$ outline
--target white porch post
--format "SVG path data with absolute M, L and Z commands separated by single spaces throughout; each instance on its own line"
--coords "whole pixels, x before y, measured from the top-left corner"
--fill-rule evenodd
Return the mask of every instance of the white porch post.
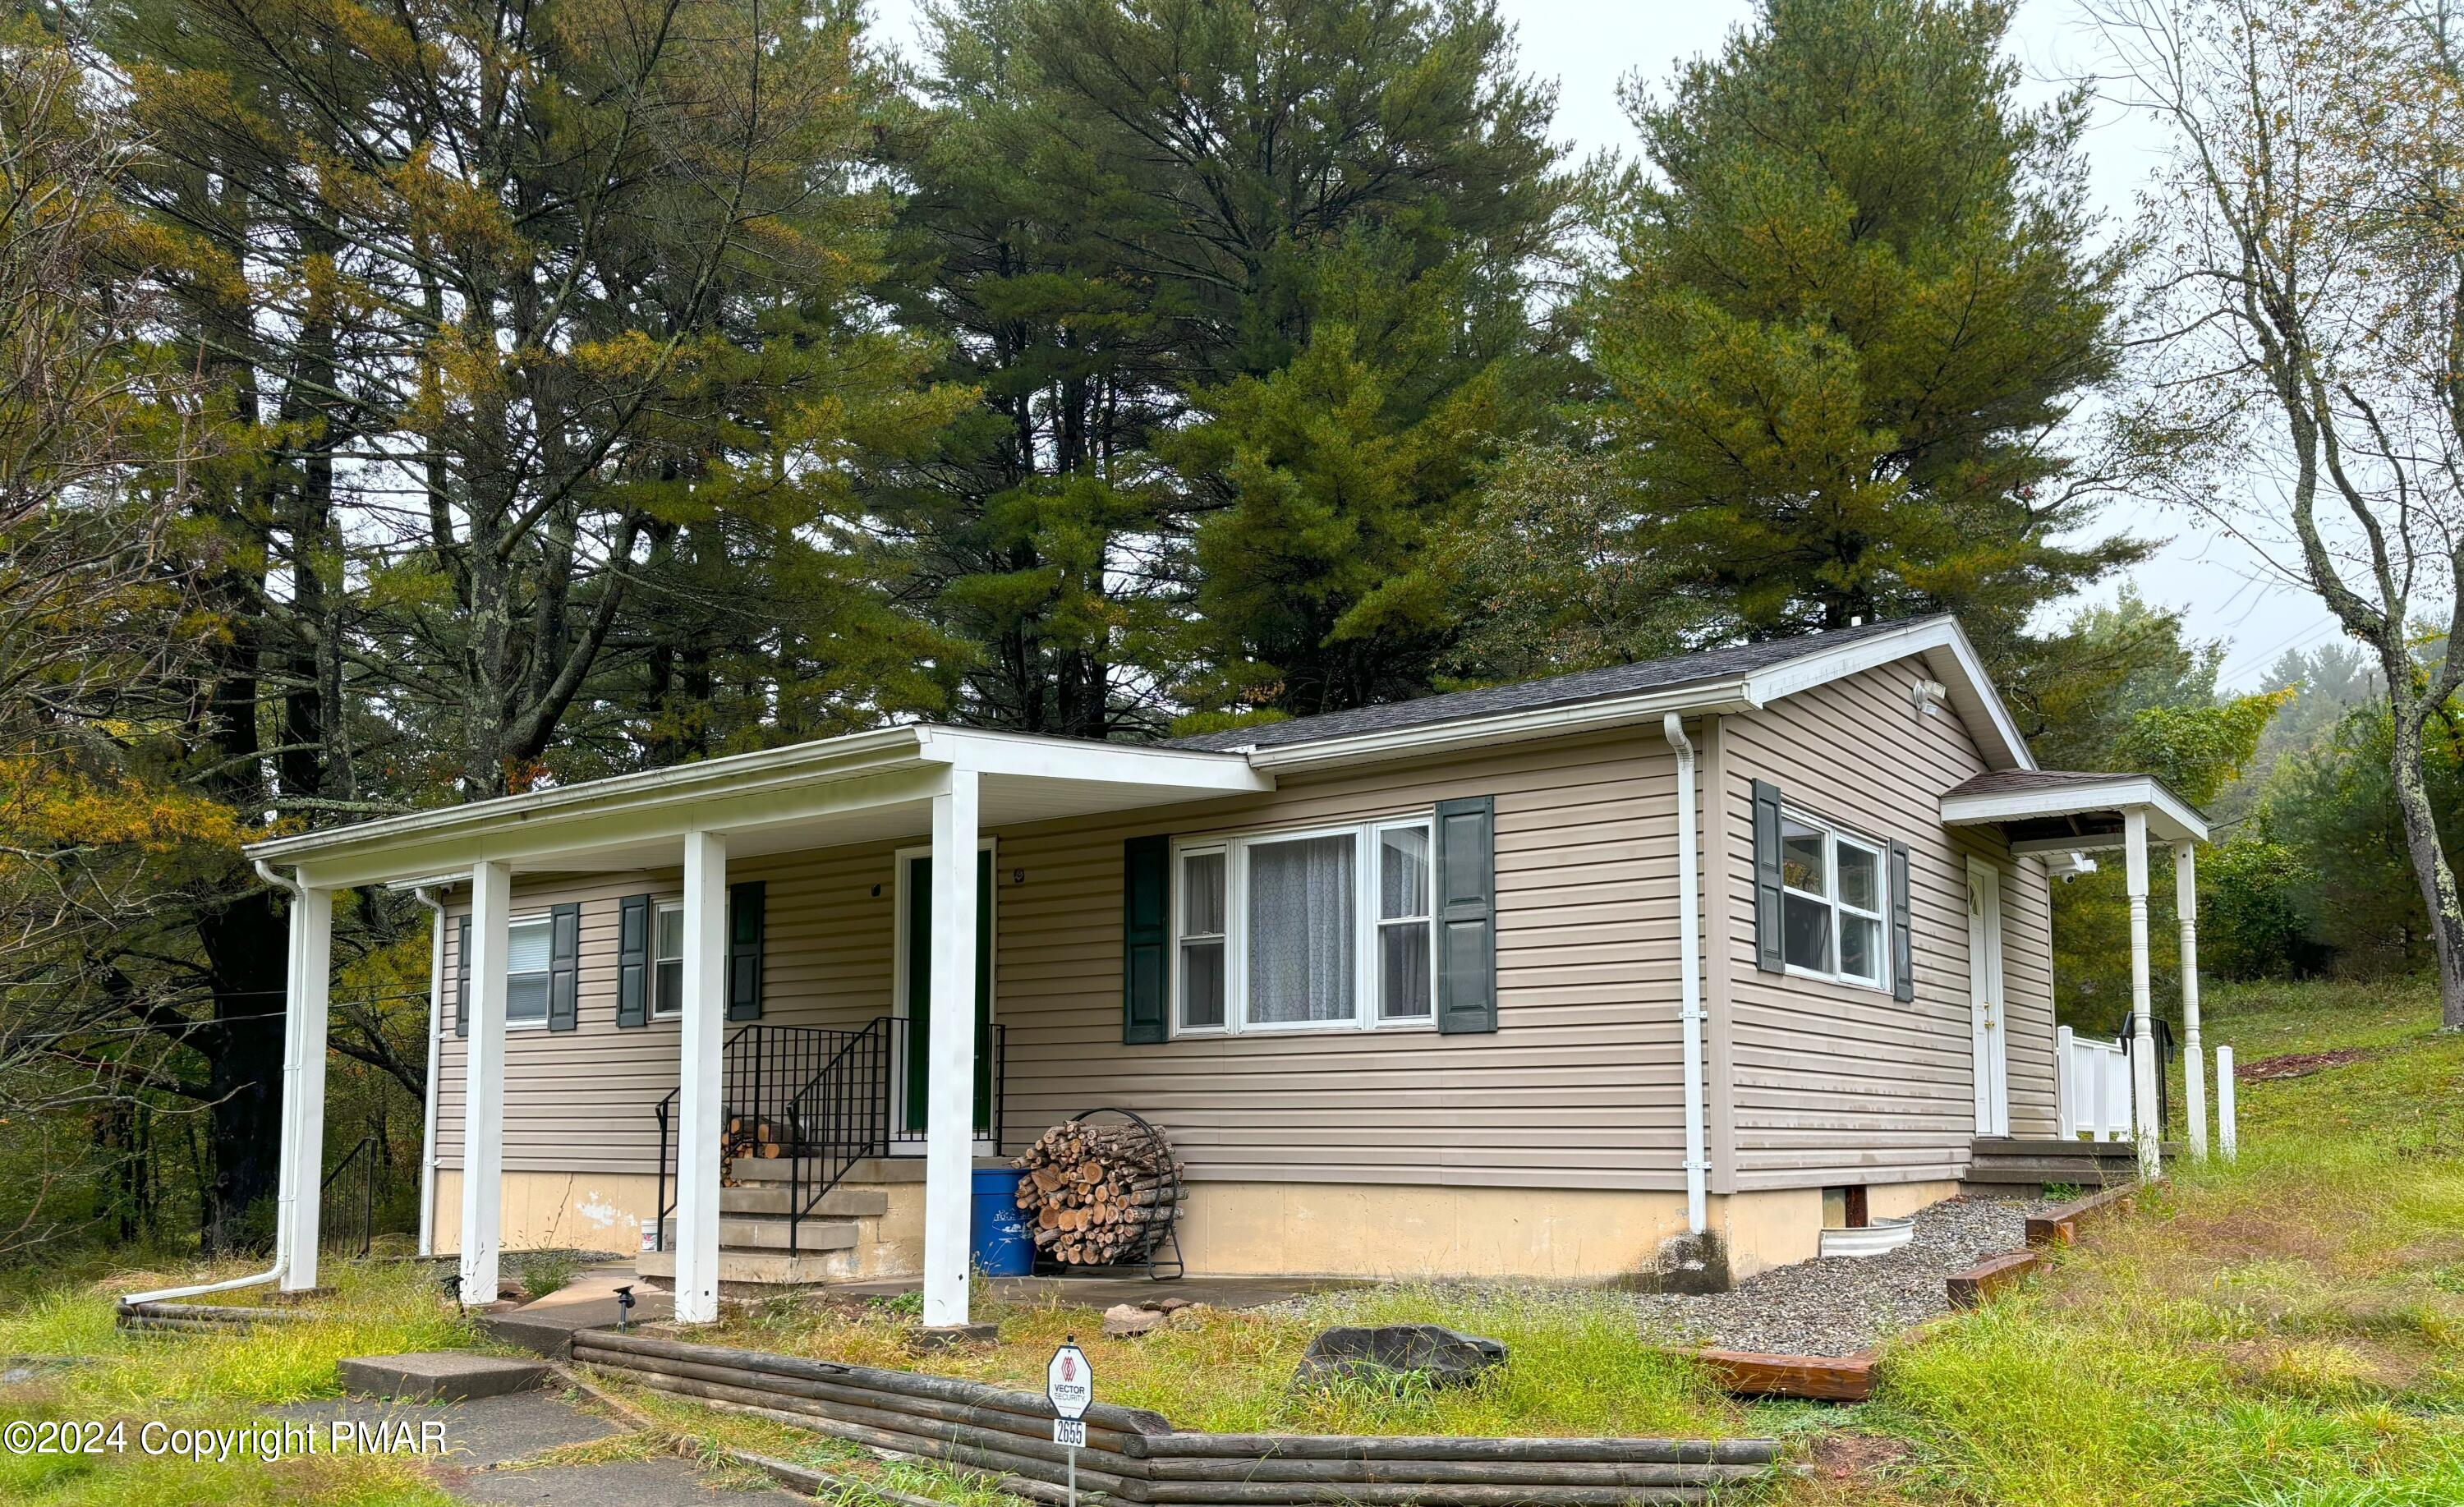
M 2196 938 L 2196 886 L 2194 848 L 2186 841 L 2173 844 L 2185 1037 L 2184 1054 L 2189 1152 L 2195 1161 L 2205 1161 L 2209 1153 L 2206 1081 L 2200 1016 Z
M 974 1082 L 979 778 L 974 769 L 953 766 L 947 791 L 933 797 L 931 858 L 930 1041 L 909 1047 L 927 1051 L 928 1080 L 923 1297 L 923 1323 L 930 1328 L 962 1325 L 968 1321 Z
M 2124 813 L 2124 827 L 2133 1001 L 2133 1122 L 2142 1177 L 2151 1180 L 2161 1174 L 2160 1125 L 2156 1121 L 2157 1085 L 2152 1017 L 2148 928 L 2148 863 L 2145 812 L 2134 809 Z
M 293 1216 L 284 1236 L 282 1291 L 308 1291 L 318 1286 L 325 1068 L 332 927 L 332 890 L 308 886 L 296 892 L 292 901 L 286 1006 L 291 1018 L 286 1036 L 295 1047 L 297 1070 L 285 1084 L 283 1147 L 286 1154 L 278 1170 L 278 1188 L 289 1195 Z
M 722 1034 L 726 1004 L 727 886 L 725 840 L 720 834 L 696 830 L 685 838 L 683 871 L 684 947 L 677 1150 L 674 1316 L 685 1322 L 710 1322 L 717 1318 L 719 1246 L 718 1215 L 723 1135 Z
M 507 863 L 480 863 L 472 871 L 465 1116 L 461 1193 L 460 1278 L 463 1300 L 471 1303 L 493 1303 L 498 1293 L 507 1001 L 511 872 Z

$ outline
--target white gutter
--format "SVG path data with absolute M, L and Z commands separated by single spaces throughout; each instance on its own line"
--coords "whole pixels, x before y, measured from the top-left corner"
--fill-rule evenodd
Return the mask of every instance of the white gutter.
M 1749 698 L 1749 682 L 1742 679 L 1698 682 L 1669 689 L 1499 714 L 1472 716 L 1449 723 L 1414 726 L 1255 750 L 1248 754 L 1250 765 L 1262 771 L 1302 771 L 1490 746 L 1501 743 L 1630 727 L 1679 712 L 1690 715 L 1750 711 L 1759 705 Z
M 442 1001 L 445 972 L 446 906 L 432 891 L 434 886 L 424 884 L 413 887 L 414 897 L 432 913 L 431 962 L 425 1095 L 420 1221 L 417 1253 L 422 1256 L 432 1256 L 436 1180 L 438 1168 L 437 1133 L 442 1029 Z
M 1681 1024 L 1687 1211 L 1690 1233 L 1700 1236 L 1707 1228 L 1706 1181 L 1708 1168 L 1705 1077 L 1704 1013 L 1701 994 L 1695 750 L 1685 734 L 1678 712 L 1665 714 L 1661 731 L 1676 757 L 1679 865 L 1679 923 L 1681 964 Z
M 296 1202 L 294 1140 L 299 1073 L 299 1023 L 286 994 L 283 1093 L 277 1162 L 277 1203 L 274 1262 L 266 1271 L 239 1278 L 127 1295 L 120 1300 L 123 1307 L 178 1300 L 281 1281 L 287 1270 Z M 294 919 L 306 892 L 297 881 L 283 879 L 261 859 L 254 861 L 255 870 L 266 882 L 291 892 Z M 295 953 L 287 955 L 286 989 L 292 982 L 299 962 Z M 291 928 L 293 944 L 298 940 L 298 924 L 295 918 Z

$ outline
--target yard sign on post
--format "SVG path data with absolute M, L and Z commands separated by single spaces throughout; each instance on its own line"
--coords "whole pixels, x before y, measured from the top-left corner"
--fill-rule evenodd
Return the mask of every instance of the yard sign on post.
M 1067 1448 L 1067 1499 L 1070 1507 L 1076 1507 L 1075 1460 L 1077 1450 L 1086 1444 L 1085 1414 L 1092 1400 L 1092 1376 L 1087 1359 L 1070 1335 L 1048 1362 L 1046 1394 L 1056 1413 L 1052 1438 Z

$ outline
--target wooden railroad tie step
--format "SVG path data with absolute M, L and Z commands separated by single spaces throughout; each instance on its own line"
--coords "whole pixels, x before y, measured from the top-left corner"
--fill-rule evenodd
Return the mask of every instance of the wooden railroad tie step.
M 1947 1299 L 1954 1308 L 1970 1309 L 1978 1306 L 1991 1295 L 2013 1285 L 2040 1266 L 2044 1258 L 2035 1249 L 1994 1256 L 1964 1271 L 1950 1275 L 1946 1280 Z
M 2080 1231 L 2099 1221 L 2125 1212 L 2134 1202 L 2138 1190 L 2136 1185 L 2107 1189 L 2029 1217 L 2025 1225 L 2027 1245 L 2043 1248 L 2070 1245 Z

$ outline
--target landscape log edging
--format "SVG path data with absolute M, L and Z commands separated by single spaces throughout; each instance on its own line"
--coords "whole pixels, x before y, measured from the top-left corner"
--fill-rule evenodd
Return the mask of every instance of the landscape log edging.
M 273 1308 L 171 1302 L 121 1303 L 116 1307 L 115 1325 L 123 1329 L 184 1332 L 218 1332 L 246 1334 L 257 1323 L 297 1323 L 316 1317 L 313 1313 L 296 1308 Z
M 2025 1242 L 2034 1249 L 2066 1246 L 2074 1242 L 2079 1233 L 2093 1224 L 2127 1212 L 2140 1190 L 2139 1185 L 2131 1184 L 2111 1188 L 2060 1205 L 2025 1219 Z
M 1077 1452 L 1080 1488 L 1159 1507 L 1268 1507 L 1325 1502 L 1378 1507 L 1615 1507 L 1618 1503 L 1700 1501 L 1717 1488 L 1763 1475 L 1777 1461 L 1778 1446 L 1769 1439 L 1510 1438 L 1222 1434 L 1180 1431 L 1152 1411 L 1097 1404 L 1088 1410 L 1088 1446 Z M 575 1334 L 573 1360 L 658 1390 L 771 1418 L 877 1450 L 998 1473 L 1026 1486 L 1058 1486 L 1066 1479 L 1067 1452 L 1050 1440 L 1053 1412 L 1043 1396 L 962 1380 L 597 1329 Z
M 2013 1285 L 2043 1265 L 2046 1258 L 2037 1248 L 1994 1255 L 1968 1269 L 1948 1276 L 1946 1279 L 1947 1300 L 1954 1309 L 1974 1309 L 1995 1293 Z

